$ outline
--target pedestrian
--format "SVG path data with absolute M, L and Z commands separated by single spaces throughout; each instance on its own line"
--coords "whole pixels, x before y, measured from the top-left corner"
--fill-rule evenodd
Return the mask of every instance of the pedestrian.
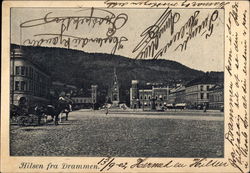
M 106 110 L 105 114 L 108 115 L 109 112 L 108 105 L 106 105 Z
M 205 102 L 203 106 L 203 111 L 206 112 L 207 108 L 207 106 Z

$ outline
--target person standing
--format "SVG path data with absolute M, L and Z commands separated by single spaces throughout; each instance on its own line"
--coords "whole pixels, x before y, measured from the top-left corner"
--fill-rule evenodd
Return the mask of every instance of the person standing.
M 105 110 L 105 114 L 108 115 L 109 111 L 108 105 L 106 103 Z

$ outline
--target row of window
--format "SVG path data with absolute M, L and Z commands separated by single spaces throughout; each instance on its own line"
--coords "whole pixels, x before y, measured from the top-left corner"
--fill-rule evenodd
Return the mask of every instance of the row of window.
M 89 99 L 75 99 L 73 100 L 77 103 L 91 103 L 91 100 Z M 93 101 L 95 102 L 95 98 Z
M 209 99 L 209 93 L 196 93 L 196 94 L 188 95 L 186 96 L 186 100 L 198 99 L 197 98 L 198 95 L 197 94 L 199 94 L 200 97 L 198 98 L 203 99 Z
M 43 75 L 36 70 L 35 71 L 32 67 L 28 66 L 16 66 L 15 73 L 17 75 L 25 76 L 28 77 L 32 78 L 36 81 L 47 83 L 48 81 L 45 75 Z
M 224 99 L 222 94 L 218 94 L 214 95 L 209 96 L 211 97 L 210 100 L 213 101 L 223 101 L 223 99 Z
M 190 92 L 203 91 L 207 91 L 211 88 L 210 87 L 209 85 L 200 85 L 200 87 L 197 86 L 199 85 L 195 85 L 195 86 L 188 87 L 184 90 L 187 90 L 185 91 L 189 93 Z
M 209 89 L 209 85 L 206 86 L 205 84 L 205 86 L 201 85 L 200 87 L 200 91 L 204 91 L 205 87 L 206 87 L 207 92 Z
M 156 108 L 158 106 L 162 107 L 160 106 L 166 106 L 166 103 L 162 104 L 164 103 L 155 103 Z M 149 103 L 144 103 L 144 106 L 151 106 L 151 105 L 150 101 Z M 143 103 L 142 102 L 142 104 L 143 104 Z
M 166 100 L 167 98 L 167 96 L 163 96 L 163 98 L 161 94 L 158 98 L 158 95 L 156 95 L 155 98 L 156 100 L 161 99 L 162 99 Z M 149 96 L 145 95 L 144 98 L 146 101 L 147 99 L 150 100 L 151 99 L 151 95 L 147 95 Z M 141 95 L 140 97 L 141 101 L 143 99 L 143 95 Z
M 39 85 L 40 84 L 34 83 L 34 82 L 30 80 L 31 81 L 15 81 L 14 87 L 15 91 L 28 91 L 33 92 L 35 96 L 46 96 L 48 93 L 48 87 Z

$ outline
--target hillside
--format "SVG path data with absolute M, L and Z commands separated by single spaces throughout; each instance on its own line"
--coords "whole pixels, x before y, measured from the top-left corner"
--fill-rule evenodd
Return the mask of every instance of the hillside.
M 100 91 L 106 92 L 112 83 L 113 71 L 114 67 L 116 67 L 117 74 L 121 89 L 122 100 L 128 101 L 129 95 L 129 89 L 131 84 L 131 80 L 135 79 L 140 80 L 140 83 L 144 84 L 147 82 L 154 82 L 172 85 L 173 83 L 180 82 L 184 83 L 200 76 L 204 75 L 204 72 L 195 70 L 187 67 L 177 62 L 168 60 L 136 60 L 120 56 L 107 54 L 95 53 L 87 53 L 82 51 L 72 50 L 61 48 L 35 47 L 29 47 L 23 46 L 22 48 L 26 55 L 26 57 L 46 66 L 51 73 L 52 81 L 60 81 L 68 84 L 72 84 L 84 89 L 89 88 L 91 84 L 97 84 Z M 18 46 L 16 45 L 11 45 L 12 49 Z

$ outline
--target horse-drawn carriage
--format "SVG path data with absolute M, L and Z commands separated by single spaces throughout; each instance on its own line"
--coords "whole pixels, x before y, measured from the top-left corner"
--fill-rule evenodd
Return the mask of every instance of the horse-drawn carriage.
M 10 115 L 11 121 L 12 121 L 16 122 L 19 126 L 36 125 L 40 125 L 43 114 L 44 116 L 44 112 L 42 108 L 43 107 L 33 106 L 35 107 L 25 108 L 19 106 L 13 105 L 11 105 L 10 110 Z
M 47 123 L 47 120 L 48 116 L 51 116 L 53 121 L 54 121 L 55 125 L 58 125 L 59 118 L 61 122 L 61 113 L 66 113 L 66 120 L 67 120 L 69 112 L 70 112 L 69 105 L 67 102 L 61 102 L 55 106 L 51 105 L 47 105 L 39 106 L 37 105 L 27 108 L 23 106 L 21 106 L 11 105 L 10 114 L 11 121 L 13 121 L 19 125 L 20 126 L 36 125 L 40 125 L 42 123 L 41 120 L 45 120 L 42 122 Z

